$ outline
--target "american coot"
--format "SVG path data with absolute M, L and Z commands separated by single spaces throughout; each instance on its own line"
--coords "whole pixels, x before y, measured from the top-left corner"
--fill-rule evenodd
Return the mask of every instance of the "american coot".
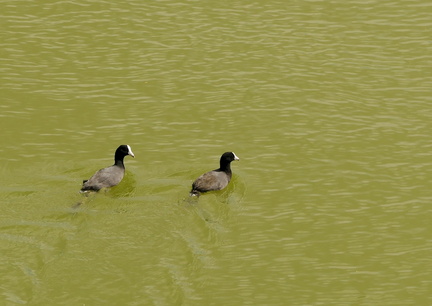
M 90 191 L 88 190 L 97 191 L 102 188 L 115 186 L 115 185 L 119 184 L 123 177 L 125 172 L 125 167 L 123 161 L 125 156 L 129 155 L 135 157 L 129 145 L 120 145 L 115 152 L 114 158 L 115 162 L 112 166 L 105 168 L 101 169 L 94 174 L 89 180 L 84 180 L 83 185 L 81 191 Z
M 220 168 L 209 172 L 205 173 L 196 179 L 192 185 L 191 196 L 198 195 L 201 193 L 214 190 L 220 190 L 226 187 L 230 181 L 232 176 L 232 172 L 230 166 L 230 162 L 240 159 L 232 152 L 225 152 L 220 159 Z

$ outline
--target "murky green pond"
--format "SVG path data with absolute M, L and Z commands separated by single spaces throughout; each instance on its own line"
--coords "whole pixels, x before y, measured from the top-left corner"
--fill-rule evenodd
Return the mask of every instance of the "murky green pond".
M 432 5 L 429 0 L 397 1 L 172 1 L 139 1 L 113 2 L 84 0 L 80 1 L 8 1 L 1 3 L 0 48 L 0 305 L 431 305 L 432 271 L 431 258 L 432 106 L 430 65 L 432 61 Z M 120 144 L 129 144 L 137 157 L 125 159 L 126 175 L 120 186 L 86 197 L 79 193 L 82 180 L 112 163 L 114 151 Z M 192 181 L 203 172 L 217 168 L 221 153 L 232 150 L 242 159 L 232 165 L 233 179 L 226 190 L 203 195 L 198 201 L 187 198 Z

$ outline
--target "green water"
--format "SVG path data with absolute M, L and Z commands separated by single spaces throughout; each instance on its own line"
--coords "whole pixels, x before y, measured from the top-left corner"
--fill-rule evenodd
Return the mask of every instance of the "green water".
M 0 305 L 431 305 L 431 205 L 432 58 L 430 1 L 203 1 L 145 1 L 109 2 L 85 1 L 9 1 L 1 3 L 0 48 Z M 129 144 L 137 158 L 125 158 L 126 176 L 119 186 L 84 199 L 82 206 L 73 208 L 84 196 L 78 193 L 83 179 L 87 179 L 97 170 L 112 164 L 114 150 L 121 144 Z M 198 175 L 217 167 L 221 153 L 232 150 L 242 159 L 232 165 L 233 179 L 226 190 L 204 195 L 198 201 L 187 199 L 191 184 Z

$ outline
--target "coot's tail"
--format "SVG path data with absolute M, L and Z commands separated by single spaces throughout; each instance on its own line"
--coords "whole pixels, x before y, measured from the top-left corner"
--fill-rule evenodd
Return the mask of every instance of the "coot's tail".
M 200 196 L 200 192 L 194 189 L 193 188 L 190 192 L 190 196 L 194 196 L 199 197 Z

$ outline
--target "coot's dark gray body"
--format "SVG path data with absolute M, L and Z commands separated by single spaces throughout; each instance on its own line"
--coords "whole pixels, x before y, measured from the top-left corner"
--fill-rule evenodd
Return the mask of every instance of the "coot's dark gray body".
M 83 185 L 81 191 L 87 191 L 91 190 L 93 191 L 97 191 L 103 188 L 110 187 L 114 186 L 120 183 L 124 176 L 125 170 L 124 163 L 123 161 L 125 156 L 129 155 L 135 157 L 129 145 L 122 145 L 117 148 L 115 155 L 115 162 L 112 166 L 105 168 L 99 170 L 88 180 L 83 181 Z
M 220 190 L 226 187 L 230 181 L 232 176 L 232 172 L 230 166 L 231 162 L 240 159 L 232 152 L 225 152 L 220 159 L 220 168 L 209 172 L 205 173 L 196 179 L 192 185 L 191 195 L 198 195 L 204 192 L 216 190 Z

